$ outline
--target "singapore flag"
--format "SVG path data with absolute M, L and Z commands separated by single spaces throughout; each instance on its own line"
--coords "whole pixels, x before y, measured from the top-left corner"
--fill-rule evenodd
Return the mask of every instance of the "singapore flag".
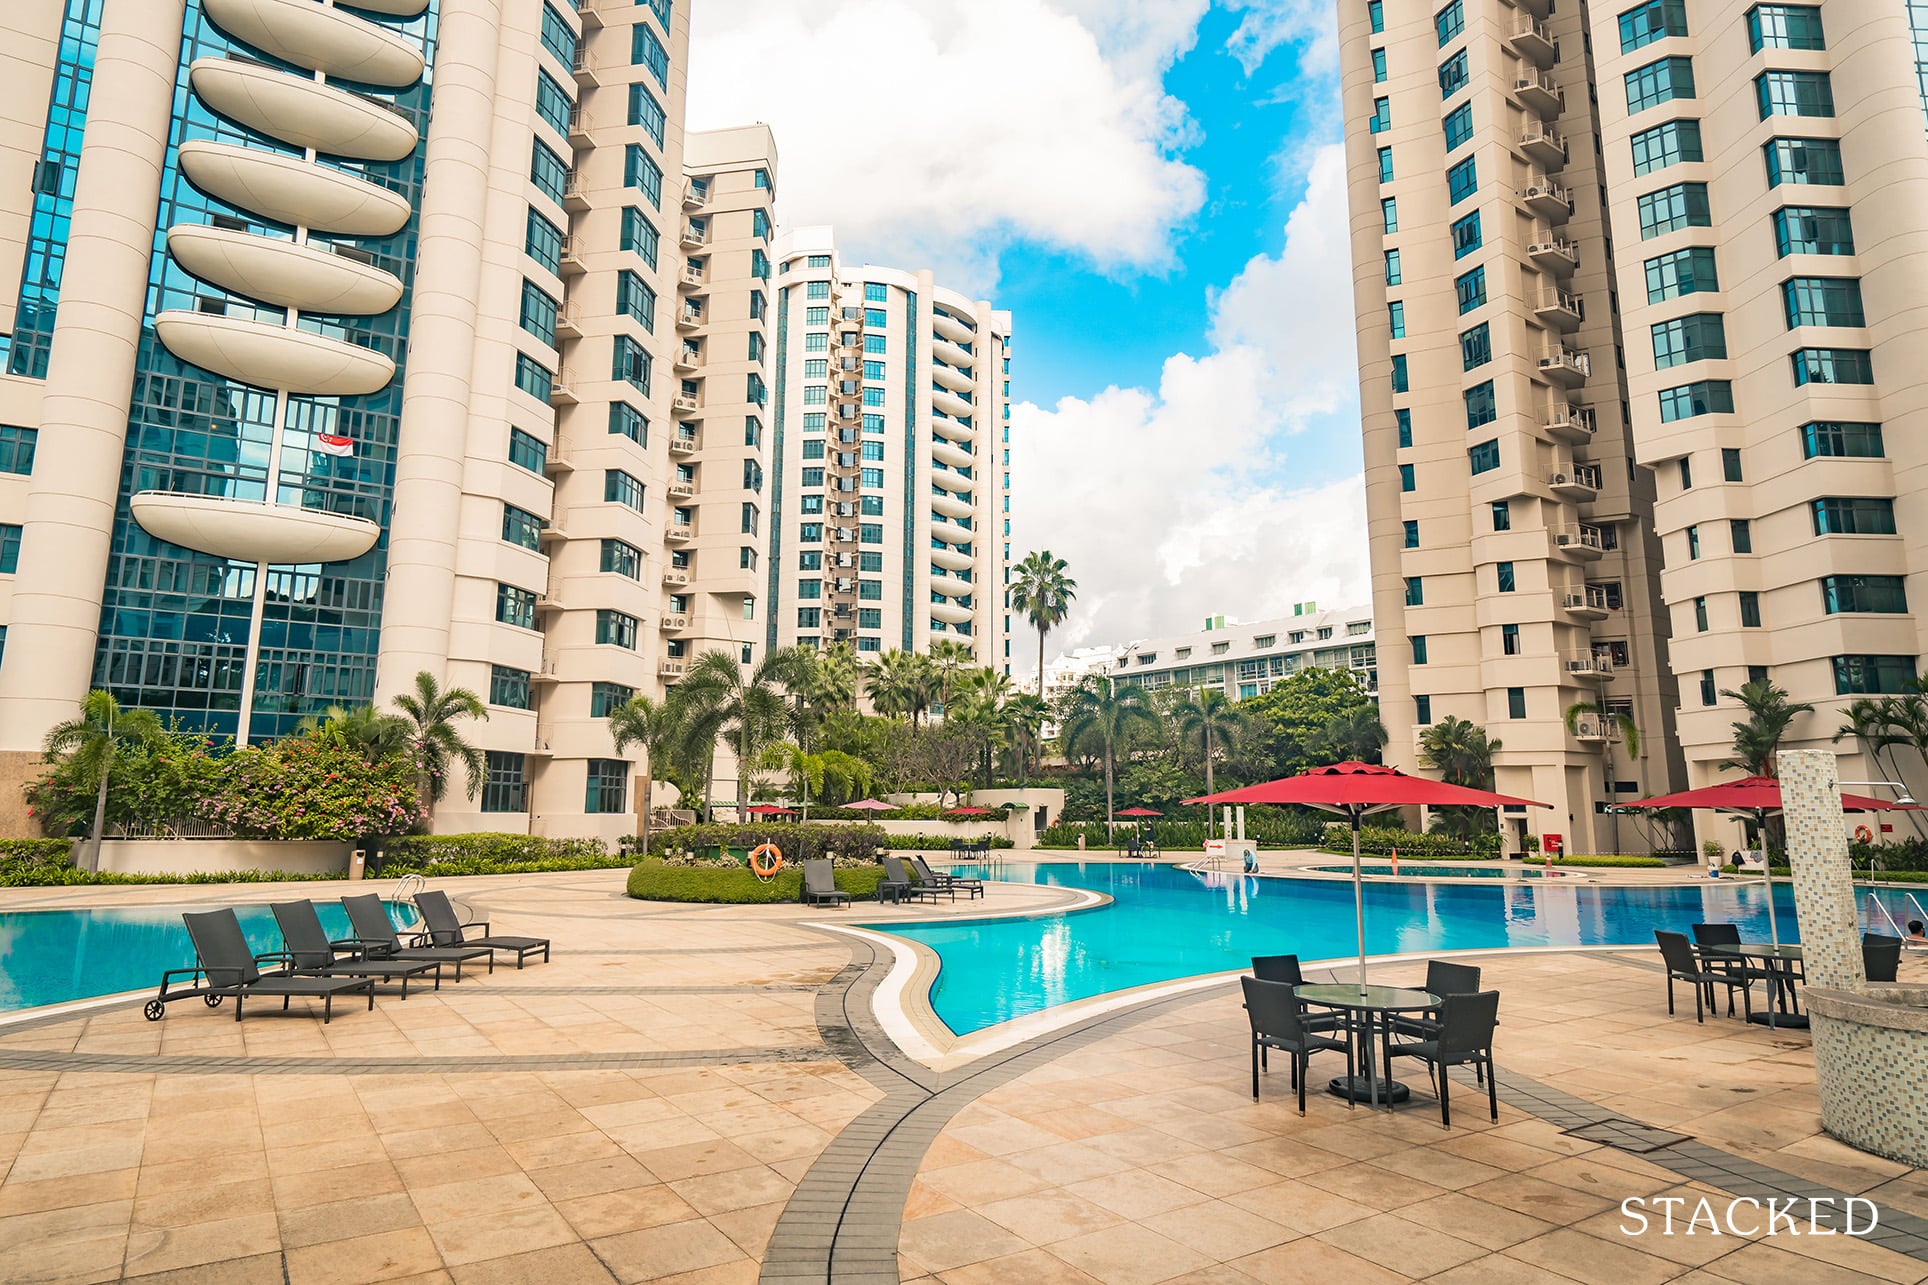
M 354 444 L 350 437 L 316 434 L 313 449 L 318 453 L 338 457 L 349 457 L 354 455 Z

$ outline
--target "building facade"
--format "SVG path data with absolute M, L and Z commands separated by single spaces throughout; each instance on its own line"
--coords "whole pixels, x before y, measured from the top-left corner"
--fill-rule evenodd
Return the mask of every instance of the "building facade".
M 614 753 L 603 717 L 632 692 L 659 692 L 692 649 L 753 646 L 761 540 L 761 370 L 775 158 L 767 130 L 683 136 L 688 7 L 670 0 L 509 3 L 505 0 L 383 0 L 349 9 L 283 0 L 69 0 L 10 8 L 0 19 L 11 66 L 0 91 L 0 150 L 34 180 L 0 198 L 0 281 L 22 283 L 0 310 L 6 374 L 0 381 L 0 745 L 16 780 L 49 726 L 71 715 L 89 687 L 243 743 L 280 736 L 327 707 L 385 703 L 422 671 L 485 696 L 491 718 L 472 729 L 489 767 L 472 803 L 454 788 L 435 826 L 609 835 L 631 830 L 630 764 Z
M 1376 642 L 1371 607 L 1321 611 L 1309 604 L 1292 616 L 1247 623 L 1214 616 L 1200 632 L 1131 642 L 1115 649 L 1110 672 L 1116 681 L 1155 691 L 1169 688 L 1221 690 L 1228 699 L 1239 700 L 1261 695 L 1286 678 L 1307 668 L 1351 671 L 1365 691 L 1376 696 L 1379 682 Z
M 767 645 L 821 647 L 848 641 L 864 656 L 896 649 L 924 652 L 934 640 L 953 639 L 972 648 L 978 663 L 1009 672 L 1010 623 L 1003 592 L 1009 558 L 1010 453 L 1008 419 L 1010 314 L 937 285 L 931 274 L 875 267 L 845 270 L 827 227 L 785 231 L 776 246 L 776 336 L 772 509 L 765 637 Z
M 1426 727 L 1451 715 L 1482 725 L 1504 746 L 1495 758 L 1499 790 L 1552 803 L 1525 819 L 1534 832 L 1563 833 L 1571 850 L 1610 851 L 1614 800 L 1671 789 L 1681 779 L 1675 678 L 1669 665 L 1651 472 L 1636 467 L 1618 313 L 1626 302 L 1610 253 L 1608 196 L 1592 106 L 1597 82 L 1586 44 L 1584 7 L 1517 0 L 1345 0 L 1340 25 L 1374 615 L 1387 649 L 1380 682 L 1389 761 L 1413 763 Z M 1618 742 L 1622 713 L 1638 728 L 1638 755 Z

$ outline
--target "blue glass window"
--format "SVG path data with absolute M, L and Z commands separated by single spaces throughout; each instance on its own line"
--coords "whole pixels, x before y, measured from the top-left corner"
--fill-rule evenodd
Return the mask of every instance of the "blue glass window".
M 644 507 L 645 491 L 643 483 L 623 470 L 609 469 L 605 471 L 604 502 L 619 503 L 641 513 Z
M 1408 380 L 1407 359 L 1404 354 L 1395 354 L 1392 358 L 1392 390 L 1395 394 L 1408 392 Z
M 555 330 L 559 306 L 556 300 L 531 282 L 525 280 L 523 284 L 519 319 L 521 327 L 543 343 L 553 348 L 556 344 Z
M 565 67 L 573 67 L 578 43 L 578 39 L 570 24 L 553 7 L 545 2 L 540 34 L 541 42 Z
M 608 421 L 608 432 L 613 435 L 623 436 L 641 446 L 648 446 L 647 428 L 649 423 L 643 413 L 626 402 L 617 401 L 610 403 Z
M 1462 353 L 1462 371 L 1470 371 L 1493 360 L 1488 323 L 1482 323 L 1459 335 L 1459 340 Z
M 557 203 L 563 200 L 569 171 L 567 164 L 553 151 L 537 139 L 532 145 L 531 179 L 537 188 Z
M 1394 411 L 1399 446 L 1404 449 L 1413 445 L 1411 415 L 1410 409 L 1401 408 Z
M 1784 183 L 1841 186 L 1845 181 L 1839 142 L 1831 139 L 1803 138 L 1777 138 L 1763 145 L 1763 154 L 1770 188 Z
M 515 386 L 542 402 L 548 402 L 553 386 L 553 373 L 525 354 L 517 353 L 515 370 Z
M 1720 288 L 1716 269 L 1715 252 L 1711 247 L 1691 247 L 1645 261 L 1644 265 L 1648 302 L 1655 303 L 1686 294 L 1716 291 Z
M 559 133 L 566 134 L 573 101 L 557 82 L 544 71 L 539 70 L 535 103 L 539 116 Z
M 1831 657 L 1837 695 L 1859 695 L 1906 692 L 1916 676 L 1916 657 L 1905 655 L 1845 655 Z
M 1760 119 L 1765 120 L 1772 116 L 1832 117 L 1835 113 L 1830 80 L 1828 73 L 1771 69 L 1762 73 L 1755 78 Z
M 536 607 L 537 593 L 499 582 L 495 620 L 499 622 L 530 630 L 536 629 Z
M 658 101 L 641 82 L 629 85 L 628 124 L 643 128 L 659 148 L 665 145 L 666 113 Z
M 1494 382 L 1488 381 L 1464 391 L 1463 398 L 1466 410 L 1468 431 L 1498 419 Z
M 534 551 L 540 547 L 540 534 L 545 524 L 538 515 L 508 504 L 504 504 L 501 537 L 503 541 Z
M 616 302 L 617 312 L 636 321 L 648 332 L 654 332 L 654 313 L 657 300 L 656 293 L 639 274 L 627 269 L 619 270 L 617 279 Z
M 1478 185 L 1476 158 L 1470 157 L 1448 168 L 1447 175 L 1450 204 L 1456 204 L 1477 191 Z
M 1637 203 L 1639 223 L 1642 238 L 1647 239 L 1685 228 L 1711 226 L 1711 220 L 1706 183 L 1681 183 L 1639 197 Z
M 1858 279 L 1796 277 L 1782 283 L 1782 290 L 1785 315 L 1789 329 L 1805 325 L 1832 326 L 1861 326 L 1865 324 L 1865 316 Z
M 1437 70 L 1437 79 L 1443 99 L 1449 98 L 1464 88 L 1469 83 L 1468 60 L 1467 51 L 1462 49 L 1442 63 Z
M 1892 500 L 1878 497 L 1823 497 L 1812 501 L 1813 532 L 1817 536 L 1832 534 L 1861 534 L 1890 535 L 1897 533 Z
M 1864 458 L 1884 458 L 1885 454 L 1881 425 L 1876 422 L 1809 422 L 1801 427 L 1804 458 L 1831 457 Z
M 1401 482 L 1401 491 L 1407 493 L 1416 491 L 1415 467 L 1411 462 L 1398 465 Z
M 1695 88 L 1691 59 L 1684 57 L 1671 57 L 1661 59 L 1625 73 L 1624 78 L 1628 112 L 1632 114 L 1671 100 L 1695 98 Z
M 670 62 L 668 51 L 652 29 L 647 25 L 639 23 L 632 28 L 631 64 L 647 67 L 660 86 L 666 89 Z
M 1820 50 L 1826 48 L 1820 10 L 1818 6 L 1772 3 L 1757 5 L 1746 13 L 1746 21 L 1751 52 L 1757 53 L 1766 48 Z
M 1391 338 L 1397 339 L 1404 338 L 1406 333 L 1403 301 L 1393 301 L 1388 304 L 1388 310 Z
M 31 473 L 37 439 L 37 429 L 0 423 L 0 473 L 26 475 Z
M 1618 15 L 1618 25 L 1622 53 L 1630 52 L 1664 38 L 1689 34 L 1686 21 L 1684 0 L 1647 0 Z
M 1471 139 L 1473 132 L 1471 103 L 1462 105 L 1444 118 L 1443 125 L 1447 150 L 1450 152 Z
M 637 638 L 637 622 L 634 617 L 610 609 L 598 609 L 596 617 L 595 643 L 603 645 L 612 645 L 634 650 Z
M 1459 313 L 1463 315 L 1485 304 L 1487 300 L 1485 269 L 1482 265 L 1455 279 L 1454 283 Z
M 1869 350 L 1805 348 L 1791 354 L 1795 385 L 1800 386 L 1811 384 L 1869 385 L 1874 383 Z
M 1773 216 L 1778 254 L 1783 257 L 1793 254 L 1829 255 L 1853 255 L 1855 251 L 1849 208 L 1841 207 L 1782 207 Z
M 626 335 L 616 335 L 612 345 L 612 379 L 627 382 L 648 397 L 650 391 L 651 369 L 651 356 L 640 343 Z
M 1481 443 L 1468 449 L 1468 455 L 1470 471 L 1475 475 L 1500 468 L 1500 456 L 1499 443 L 1495 440 Z
M 1377 149 L 1379 165 L 1379 177 L 1381 183 L 1393 181 L 1394 175 L 1393 153 L 1391 147 L 1382 147 Z
M 1461 258 L 1479 248 L 1482 243 L 1479 211 L 1474 212 L 1452 223 L 1451 233 L 1455 259 Z
M 1631 140 L 1634 174 L 1638 176 L 1682 162 L 1697 162 L 1704 159 L 1699 122 L 1693 118 L 1668 121 L 1632 135 Z
M 1402 277 L 1400 251 L 1396 248 L 1384 251 L 1385 276 L 1387 286 L 1402 284 Z
M 1383 83 L 1387 78 L 1386 52 L 1384 48 L 1374 48 L 1371 52 L 1371 58 L 1374 74 L 1374 83 Z
M 1376 134 L 1388 130 L 1391 124 L 1389 99 L 1384 97 L 1374 99 L 1374 113 L 1368 120 L 1369 133 Z
M 547 447 L 541 440 L 519 429 L 511 428 L 508 458 L 511 463 L 537 474 L 542 474 L 546 468 Z
M 624 182 L 625 186 L 639 189 L 651 202 L 653 207 L 661 209 L 662 170 L 639 144 L 627 144 L 625 150 L 625 167 Z
M 1438 12 L 1434 18 L 1438 48 L 1442 48 L 1454 38 L 1464 31 L 1462 0 L 1451 0 L 1451 2 Z
M 1732 414 L 1734 409 L 1731 383 L 1722 379 L 1697 382 L 1665 390 L 1658 395 L 1662 422 L 1670 422 L 1710 414 Z
M 1823 577 L 1821 581 L 1824 610 L 1827 614 L 1856 613 L 1902 614 L 1908 611 L 1903 577 L 1888 575 L 1831 575 Z
M 1651 337 L 1656 369 L 1665 369 L 1699 360 L 1725 358 L 1727 354 L 1722 315 L 1717 313 L 1697 313 L 1651 325 Z
M 638 207 L 624 207 L 621 224 L 620 243 L 622 249 L 635 252 L 653 269 L 657 267 L 660 235 L 655 227 Z

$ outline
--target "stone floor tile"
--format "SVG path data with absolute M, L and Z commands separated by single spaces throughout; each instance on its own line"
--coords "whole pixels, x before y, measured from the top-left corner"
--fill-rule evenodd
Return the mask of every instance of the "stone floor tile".
M 1232 1262 L 1231 1266 L 1268 1285 L 1394 1285 L 1414 1278 L 1387 1269 L 1317 1239 L 1305 1238 L 1274 1247 Z
M 1117 1224 L 1123 1220 L 1121 1214 L 1062 1190 L 1044 1190 L 975 1206 L 979 1213 L 1035 1246 L 1043 1246 Z
M 283 1285 L 284 1279 L 280 1252 L 268 1252 L 245 1257 L 140 1275 L 129 1275 L 126 1279 L 139 1285 Z
M 944 1272 L 941 1276 L 942 1285 L 1013 1285 L 1016 1281 L 1028 1285 L 1098 1285 L 1097 1279 L 1042 1249 L 1032 1249 Z
M 762 1164 L 679 1180 L 669 1183 L 672 1189 L 701 1214 L 708 1216 L 789 1199 L 794 1184 Z
M 1305 1234 L 1311 1234 L 1374 1216 L 1379 1210 L 1311 1186 L 1290 1180 L 1226 1197 L 1227 1202 Z
M 693 1219 L 603 1238 L 590 1244 L 597 1256 L 621 1282 L 639 1282 L 733 1264 L 745 1258 L 737 1246 L 703 1219 Z
M 151 1228 L 136 1222 L 129 1231 L 124 1269 L 131 1275 L 192 1267 L 271 1252 L 280 1247 L 277 1220 L 272 1212 L 217 1219 L 205 1218 L 181 1227 Z
M 1246 1256 L 1299 1237 L 1298 1231 L 1226 1202 L 1214 1200 L 1142 1219 L 1142 1225 L 1218 1261 L 1228 1261 Z
M 1145 1170 L 1130 1170 L 1069 1185 L 1065 1191 L 1110 1210 L 1127 1219 L 1139 1220 L 1182 1207 L 1201 1204 L 1209 1198 L 1204 1193 Z
M 284 1206 L 279 1213 L 281 1247 L 290 1249 L 423 1225 L 417 1207 L 407 1194 L 399 1192 L 363 1195 L 319 1204 Z
M 1210 1265 L 1214 1259 L 1141 1225 L 1123 1224 L 1059 1242 L 1051 1246 L 1051 1253 L 1108 1285 L 1153 1285 Z
M 454 1266 L 449 1271 L 455 1285 L 610 1285 L 616 1279 L 585 1244 L 572 1243 L 510 1256 Z
M 1234 1158 L 1222 1150 L 1198 1153 L 1146 1166 L 1148 1171 L 1214 1197 L 1222 1197 L 1268 1185 L 1279 1180 L 1276 1173 Z
M 1031 1247 L 1024 1240 L 970 1209 L 961 1209 L 918 1219 L 903 1225 L 899 1252 L 913 1266 L 931 1273 L 946 1273 L 955 1269 L 1022 1252 Z
M 1407 1271 L 1415 1264 L 1425 1264 L 1429 1272 L 1442 1271 L 1485 1256 L 1486 1251 L 1475 1243 L 1393 1214 L 1383 1214 L 1334 1227 L 1318 1234 L 1321 1241 L 1393 1271 Z
M 1399 1207 L 1397 1211 L 1402 1218 L 1473 1243 L 1491 1251 L 1497 1251 L 1552 1230 L 1551 1224 L 1506 1208 L 1476 1200 L 1461 1193 L 1447 1192 L 1424 1201 Z
M 360 1285 L 367 1282 L 387 1281 L 441 1270 L 441 1259 L 426 1229 L 415 1227 L 288 1250 L 285 1255 L 287 1285 Z
M 556 1207 L 584 1240 L 593 1240 L 691 1219 L 697 1216 L 695 1211 L 665 1184 L 637 1187 L 556 1201 Z
M 428 1231 L 445 1265 L 452 1268 L 468 1263 L 523 1254 L 533 1250 L 576 1243 L 579 1239 L 569 1224 L 552 1206 L 540 1203 L 428 1223 Z

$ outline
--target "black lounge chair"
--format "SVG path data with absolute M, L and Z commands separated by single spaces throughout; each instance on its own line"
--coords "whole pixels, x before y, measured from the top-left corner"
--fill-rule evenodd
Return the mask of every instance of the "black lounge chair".
M 304 976 L 282 971 L 262 972 L 232 909 L 182 914 L 198 959 L 197 968 L 170 970 L 164 973 L 160 995 L 145 1006 L 147 1020 L 160 1020 L 168 1001 L 198 993 L 209 1007 L 216 1007 L 225 996 L 235 998 L 235 1021 L 242 1020 L 245 997 L 254 996 L 282 997 L 284 1012 L 294 997 L 323 999 L 325 1024 L 332 1019 L 332 1001 L 338 995 L 366 993 L 371 1010 L 373 1006 L 373 982 L 367 979 Z M 169 978 L 193 974 L 199 981 L 170 992 Z
M 257 956 L 258 962 L 276 958 L 293 974 L 311 976 L 358 977 L 379 981 L 400 981 L 400 998 L 405 1000 L 410 980 L 432 973 L 434 988 L 439 990 L 441 963 L 430 961 L 396 960 L 370 960 L 351 947 L 344 958 L 328 937 L 312 902 L 305 899 L 271 906 L 282 935 L 285 950 L 273 956 Z
M 1261 1060 L 1268 1050 L 1276 1049 L 1290 1055 L 1291 1083 L 1297 1089 L 1299 1115 L 1305 1115 L 1307 1072 L 1310 1054 L 1319 1051 L 1344 1051 L 1347 1056 L 1348 1080 L 1354 1073 L 1354 1055 L 1351 1040 L 1340 1041 L 1316 1034 L 1305 1028 L 1291 984 L 1267 981 L 1252 977 L 1240 978 L 1251 1031 L 1252 1090 L 1254 1102 L 1258 1101 Z
M 970 898 L 981 898 L 984 894 L 984 883 L 982 879 L 961 877 L 949 873 L 933 871 L 921 855 L 913 855 L 910 859 L 911 869 L 921 881 L 941 890 L 950 890 L 953 894 L 953 901 L 957 891 L 966 892 Z
M 1689 981 L 1694 987 L 1697 1021 L 1704 1023 L 1705 1008 L 1715 1007 L 1713 987 L 1728 986 L 1730 1002 L 1733 988 L 1741 988 L 1745 1012 L 1751 1017 L 1751 993 L 1744 978 L 1717 966 L 1711 967 L 1703 963 L 1686 936 L 1680 933 L 1655 930 L 1655 935 L 1667 972 L 1669 1015 L 1675 1014 L 1674 981 Z
M 884 886 L 892 886 L 898 900 L 908 897 L 915 899 L 929 898 L 933 901 L 947 890 L 931 884 L 919 884 L 914 882 L 900 859 L 894 856 L 887 856 L 883 860 L 887 876 L 885 883 L 880 885 L 880 897 Z M 955 901 L 955 891 L 950 891 L 948 895 Z
M 850 895 L 835 886 L 833 865 L 828 859 L 813 859 L 803 862 L 803 878 L 800 900 L 805 905 L 829 904 L 847 906 L 851 901 Z
M 423 889 L 415 894 L 414 902 L 428 929 L 431 945 L 438 947 L 477 947 L 514 955 L 517 968 L 521 970 L 527 957 L 540 951 L 544 964 L 550 960 L 550 940 L 530 937 L 492 935 L 488 921 L 463 923 L 446 894 L 438 890 Z M 468 936 L 469 929 L 480 929 L 481 936 Z
M 1497 1123 L 1497 1090 L 1492 1051 L 1500 995 L 1497 990 L 1471 994 L 1453 994 L 1446 996 L 1440 1009 L 1439 1032 L 1428 1040 L 1390 1044 L 1390 1057 L 1412 1057 L 1426 1062 L 1440 1106 L 1443 1126 L 1450 1128 L 1449 1067 L 1470 1063 L 1485 1076 L 1492 1122 Z
M 493 971 L 493 951 L 485 947 L 469 946 L 445 947 L 428 944 L 427 933 L 413 933 L 405 943 L 390 920 L 380 897 L 373 893 L 342 897 L 355 936 L 333 944 L 360 949 L 371 960 L 407 960 L 455 964 L 455 982 L 460 982 L 464 963 L 485 958 Z
M 1892 983 L 1897 980 L 1898 967 L 1904 942 L 1901 938 L 1888 935 L 1868 933 L 1863 935 L 1862 946 L 1866 981 Z
M 1281 983 L 1294 987 L 1305 984 L 1299 957 L 1295 954 L 1252 957 L 1253 974 L 1258 980 Z M 1305 1029 L 1321 1034 L 1341 1029 L 1344 1015 L 1336 1011 L 1328 1010 L 1313 1014 L 1304 1001 L 1299 1001 L 1300 1022 Z M 1263 1063 L 1265 1054 L 1262 1046 L 1261 1057 Z

